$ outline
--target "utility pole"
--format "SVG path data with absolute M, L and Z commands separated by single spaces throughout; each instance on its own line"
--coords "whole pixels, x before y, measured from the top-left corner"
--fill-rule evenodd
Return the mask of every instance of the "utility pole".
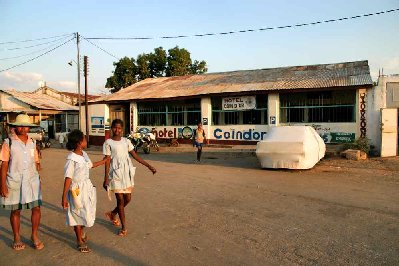
M 79 126 L 79 130 L 81 130 L 81 98 L 80 81 L 80 46 L 79 48 L 80 42 L 80 36 L 78 32 L 76 32 L 77 48 L 77 62 L 76 60 L 78 75 L 78 96 L 79 114 L 79 120 L 78 118 Z
M 87 147 L 89 147 L 89 129 L 88 110 L 88 56 L 84 56 L 84 69 L 85 87 L 85 121 L 86 133 Z

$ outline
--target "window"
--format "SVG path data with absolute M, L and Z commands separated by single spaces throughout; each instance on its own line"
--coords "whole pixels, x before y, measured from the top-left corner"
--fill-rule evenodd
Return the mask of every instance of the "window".
M 267 109 L 268 95 L 256 95 L 256 108 L 251 110 L 236 111 L 226 110 L 222 109 L 222 97 L 212 97 L 211 101 L 212 103 L 212 125 L 225 125 L 248 124 L 267 124 L 268 121 L 267 116 Z
M 69 128 L 71 131 L 75 129 L 79 129 L 79 123 L 78 118 L 79 120 L 79 115 L 77 114 L 68 114 L 67 117 L 67 132 Z
M 178 126 L 197 125 L 201 120 L 201 110 L 200 99 L 194 99 L 192 100 L 187 100 L 167 102 L 148 102 L 138 103 L 138 109 L 139 125 L 144 126 Z
M 300 93 L 284 93 L 280 94 L 280 115 L 281 123 L 303 123 L 326 122 L 334 123 L 335 122 L 355 122 L 356 90 L 343 90 L 341 91 L 306 92 Z
M 56 115 L 55 116 L 55 132 L 66 132 L 66 114 L 58 114 Z

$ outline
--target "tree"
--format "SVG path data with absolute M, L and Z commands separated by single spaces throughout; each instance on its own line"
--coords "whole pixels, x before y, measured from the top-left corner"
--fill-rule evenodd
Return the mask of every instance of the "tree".
M 147 78 L 152 77 L 150 71 L 149 63 L 149 59 L 150 55 L 144 54 L 138 55 L 137 60 L 137 80 L 143 80 Z
M 202 74 L 207 72 L 206 62 L 195 60 L 193 64 L 189 51 L 183 48 L 176 46 L 167 52 L 161 47 L 155 48 L 153 53 L 146 54 L 144 53 L 137 56 L 137 59 L 125 57 L 114 63 L 115 69 L 112 76 L 107 79 L 106 88 L 109 88 L 112 93 L 116 92 L 139 81 L 149 78 L 169 76 L 179 76 L 193 74 Z
M 129 86 L 137 82 L 136 76 L 137 74 L 137 67 L 135 63 L 135 59 L 133 58 L 124 57 L 118 62 L 114 62 L 115 69 L 112 76 L 108 78 L 106 84 L 105 88 L 111 88 L 111 93 L 117 92 L 118 91 L 122 88 L 128 87 Z
M 207 72 L 206 62 L 205 61 L 201 61 L 195 60 L 193 64 L 191 65 L 190 70 L 191 74 L 203 74 Z
M 159 47 L 154 49 L 154 53 L 149 54 L 149 64 L 150 72 L 152 77 L 160 77 L 164 76 L 166 68 L 167 62 L 167 54 L 165 50 L 161 47 Z
M 168 55 L 167 59 L 166 76 L 181 76 L 190 74 L 190 68 L 192 63 L 190 54 L 186 49 L 182 48 L 180 49 L 177 45 L 176 47 L 168 50 L 169 55 Z

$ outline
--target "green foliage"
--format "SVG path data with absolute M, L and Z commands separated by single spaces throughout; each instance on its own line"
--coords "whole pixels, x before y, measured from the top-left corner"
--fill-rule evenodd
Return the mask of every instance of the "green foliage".
M 122 88 L 129 86 L 137 82 L 136 76 L 137 74 L 137 67 L 134 58 L 123 57 L 119 62 L 114 62 L 115 69 L 112 76 L 108 78 L 106 84 L 106 88 L 111 88 L 111 93 L 118 91 Z
M 196 60 L 192 62 L 191 56 L 188 50 L 176 46 L 167 52 L 161 47 L 155 48 L 153 53 L 146 54 L 144 53 L 137 56 L 137 59 L 125 57 L 114 63 L 115 69 L 112 76 L 107 79 L 106 88 L 110 88 L 111 93 L 116 92 L 139 81 L 149 78 L 169 76 L 179 76 L 193 74 L 203 74 L 207 72 L 206 62 Z
M 369 143 L 369 139 L 360 137 L 361 138 L 356 139 L 354 143 L 348 143 L 344 145 L 344 149 L 353 149 L 360 150 L 368 154 L 369 154 L 371 148 Z

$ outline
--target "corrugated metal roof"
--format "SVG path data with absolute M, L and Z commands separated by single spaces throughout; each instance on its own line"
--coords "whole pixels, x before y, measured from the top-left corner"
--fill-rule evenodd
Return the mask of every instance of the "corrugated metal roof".
M 201 95 L 240 92 L 260 91 L 323 88 L 372 85 L 368 61 L 356 61 L 356 62 L 287 67 L 253 70 L 248 70 L 185 76 L 172 77 L 152 78 L 136 83 L 113 94 L 101 97 L 90 102 L 124 101 L 129 100 L 152 99 L 183 97 Z
M 45 110 L 69 111 L 77 111 L 80 109 L 79 108 L 68 104 L 62 101 L 56 99 L 50 96 L 43 94 L 38 94 L 26 92 L 22 92 L 14 90 L 0 90 L 11 95 L 15 98 L 25 103 L 38 109 Z

